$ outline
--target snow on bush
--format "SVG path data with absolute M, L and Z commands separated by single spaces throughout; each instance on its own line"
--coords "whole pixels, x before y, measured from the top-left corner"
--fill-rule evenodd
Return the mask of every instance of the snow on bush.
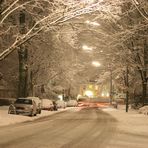
M 148 115 L 148 106 L 143 106 L 145 107 L 141 107 L 139 110 L 139 113 L 142 114 Z

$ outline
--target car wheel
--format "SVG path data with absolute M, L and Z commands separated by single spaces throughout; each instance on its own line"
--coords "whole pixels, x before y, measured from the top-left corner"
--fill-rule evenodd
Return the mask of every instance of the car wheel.
M 34 114 L 35 117 L 39 112 L 37 109 Z
M 55 109 L 51 108 L 50 107 L 49 111 L 53 111 Z
M 11 109 L 9 109 L 8 112 L 8 114 L 16 114 L 16 111 Z
M 39 114 L 41 114 L 41 108 L 39 111 Z
M 34 116 L 33 109 L 30 114 L 31 118 L 32 117 Z

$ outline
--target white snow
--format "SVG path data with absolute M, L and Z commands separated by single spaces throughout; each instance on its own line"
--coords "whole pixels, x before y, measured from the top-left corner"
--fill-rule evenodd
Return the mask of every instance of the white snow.
M 139 134 L 148 136 L 148 116 L 147 116 L 143 114 L 139 114 L 139 112 L 135 110 L 129 109 L 128 114 L 125 110 L 125 105 L 121 105 L 123 106 L 118 106 L 118 109 L 111 109 L 113 108 L 104 109 L 102 110 L 106 112 L 115 118 L 118 122 L 117 128 L 121 131 L 126 132 L 133 134 Z
M 139 110 L 139 113 L 142 114 L 148 115 L 148 106 L 143 106 L 145 107 L 141 107 Z
M 115 118 L 118 122 L 117 128 L 121 131 L 131 133 L 139 133 L 143 135 L 147 135 L 148 137 L 148 116 L 147 116 L 143 114 L 139 114 L 138 111 L 132 110 L 130 108 L 128 113 L 125 112 L 125 106 L 118 106 L 118 109 L 110 108 L 102 108 L 103 111 L 109 114 Z M 72 112 L 76 112 L 81 110 L 83 108 L 77 107 L 72 107 L 64 109 L 60 109 L 57 111 L 50 111 L 42 110 L 42 113 L 37 115 L 36 117 L 32 117 L 20 115 L 16 115 L 8 114 L 8 106 L 1 106 L 0 109 L 0 126 L 8 125 L 23 122 L 28 121 L 32 121 L 38 118 L 39 118 L 51 115 L 64 110 L 68 110 Z
M 117 109 L 108 107 L 109 108 L 102 108 L 103 111 L 117 111 Z
M 42 113 L 41 114 L 37 114 L 37 116 L 33 117 L 26 116 L 20 115 L 18 115 L 8 114 L 8 106 L 0 106 L 0 126 L 8 125 L 12 124 L 19 123 L 27 121 L 32 121 L 38 118 L 39 118 L 51 115 L 56 113 L 59 112 L 67 110 L 73 110 L 77 111 L 77 109 L 70 108 L 62 109 L 58 109 L 58 111 L 50 111 L 42 110 Z

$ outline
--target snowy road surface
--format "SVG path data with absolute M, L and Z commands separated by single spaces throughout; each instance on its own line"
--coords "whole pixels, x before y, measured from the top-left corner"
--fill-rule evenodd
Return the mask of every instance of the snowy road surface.
M 119 127 L 121 123 L 108 113 L 96 108 L 87 108 L 80 110 L 68 110 L 64 112 L 60 112 L 47 117 L 41 119 L 37 119 L 36 121 L 25 123 L 20 123 L 15 125 L 11 125 L 3 127 L 0 127 L 0 148 L 126 148 L 148 148 L 148 135 L 139 133 L 127 131 L 121 130 Z
M 33 121 L 39 118 L 46 117 L 44 116 L 49 116 L 56 113 L 68 110 L 68 109 L 72 109 L 73 108 L 59 109 L 57 110 L 59 111 L 52 111 L 42 110 L 42 113 L 41 114 L 37 114 L 37 116 L 32 117 L 20 115 L 8 114 L 8 110 L 9 106 L 0 106 L 0 126 L 4 126 L 13 124 L 25 122 L 29 121 Z

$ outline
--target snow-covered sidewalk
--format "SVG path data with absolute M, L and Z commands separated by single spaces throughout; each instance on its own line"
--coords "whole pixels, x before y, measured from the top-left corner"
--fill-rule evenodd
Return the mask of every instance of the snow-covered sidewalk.
M 118 109 L 108 108 L 102 110 L 106 112 L 115 118 L 118 122 L 117 128 L 122 132 L 126 133 L 127 132 L 132 134 L 136 134 L 146 136 L 148 136 L 148 116 L 147 116 L 143 114 L 139 114 L 138 111 L 130 109 L 128 113 L 125 112 L 125 106 L 119 106 L 119 108 Z
M 32 117 L 27 116 L 19 115 L 8 114 L 8 106 L 0 106 L 0 126 L 3 126 L 13 124 L 19 123 L 27 121 L 32 121 L 36 119 L 44 117 L 60 112 L 67 110 L 76 111 L 78 110 L 78 108 L 72 109 L 73 108 L 60 109 L 57 111 L 50 111 L 42 110 L 42 113 L 37 115 L 38 116 Z

